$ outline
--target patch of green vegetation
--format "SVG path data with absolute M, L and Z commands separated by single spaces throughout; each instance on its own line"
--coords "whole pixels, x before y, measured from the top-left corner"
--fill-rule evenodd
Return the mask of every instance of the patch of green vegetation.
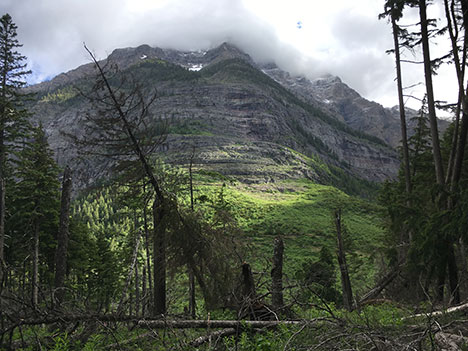
M 276 235 L 281 235 L 285 242 L 285 270 L 290 276 L 308 259 L 317 259 L 321 248 L 326 247 L 333 253 L 336 249 L 336 231 L 334 221 L 334 211 L 341 208 L 351 273 L 355 285 L 360 290 L 372 281 L 375 273 L 375 255 L 381 248 L 384 233 L 381 227 L 380 209 L 377 205 L 359 198 L 350 196 L 331 186 L 315 184 L 307 180 L 298 180 L 272 183 L 247 185 L 239 183 L 232 185 L 217 183 L 204 183 L 196 187 L 196 196 L 203 199 L 215 196 L 222 191 L 225 204 L 252 245 L 252 263 L 258 267 L 271 256 L 273 240 Z
M 232 183 L 236 181 L 233 178 L 226 176 L 218 172 L 214 171 L 205 170 L 201 169 L 202 170 L 198 170 L 196 174 L 194 174 L 194 180 L 199 182 L 218 183 L 219 181 Z
M 68 85 L 44 96 L 39 100 L 39 102 L 46 103 L 61 103 L 65 102 L 78 95 L 78 91 L 72 86 Z

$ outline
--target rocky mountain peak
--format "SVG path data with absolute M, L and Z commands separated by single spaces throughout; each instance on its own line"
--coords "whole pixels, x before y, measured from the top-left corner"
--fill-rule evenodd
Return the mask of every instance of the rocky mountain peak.
M 293 77 L 273 64 L 262 66 L 255 64 L 248 55 L 231 44 L 224 43 L 208 51 L 180 51 L 172 49 L 153 48 L 147 45 L 114 50 L 107 60 L 116 63 L 124 75 L 129 74 L 140 81 L 144 89 L 157 89 L 161 96 L 150 106 L 155 116 L 175 116 L 164 154 L 174 162 L 183 164 L 186 160 L 185 147 L 191 143 L 198 146 L 200 167 L 232 176 L 247 182 L 304 177 L 327 183 L 334 176 L 319 165 L 317 156 L 335 167 L 346 167 L 345 173 L 370 180 L 382 180 L 395 175 L 398 165 L 395 152 L 378 139 L 353 130 L 335 107 L 337 101 L 362 99 L 338 78 L 330 75 L 314 81 L 301 77 Z M 65 163 L 72 153 L 73 146 L 61 135 L 60 131 L 80 133 L 83 113 L 90 108 L 84 99 L 66 93 L 73 90 L 73 86 L 86 86 L 89 82 L 86 77 L 94 72 L 93 65 L 89 64 L 59 76 L 45 85 L 35 87 L 40 100 L 32 107 L 33 113 L 41 119 L 48 131 L 50 143 L 57 153 L 60 162 Z M 356 120 L 362 116 L 363 108 L 356 108 Z M 334 97 L 332 93 L 340 90 L 344 92 Z M 191 72 L 200 70 L 199 75 Z M 323 99 L 330 99 L 328 105 Z

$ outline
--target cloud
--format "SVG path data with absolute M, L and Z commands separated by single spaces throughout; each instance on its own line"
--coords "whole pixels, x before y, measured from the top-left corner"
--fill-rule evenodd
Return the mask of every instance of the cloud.
M 392 57 L 385 54 L 385 50 L 392 47 L 390 28 L 385 22 L 376 20 L 382 4 L 373 0 L 361 0 L 353 2 L 338 0 L 327 7 L 318 4 L 294 0 L 287 4 L 268 2 L 264 0 L 196 0 L 81 0 L 77 1 L 49 0 L 3 0 L 5 12 L 10 13 L 18 27 L 18 38 L 24 45 L 22 53 L 28 57 L 30 66 L 34 72 L 30 82 L 38 82 L 74 68 L 90 61 L 82 47 L 84 41 L 101 59 L 117 48 L 147 44 L 154 46 L 184 50 L 209 49 L 228 40 L 251 55 L 256 61 L 274 61 L 282 68 L 296 75 L 305 75 L 311 78 L 328 73 L 337 75 L 363 95 L 390 105 L 396 103 L 393 82 L 394 73 Z M 301 21 L 301 30 L 297 28 L 297 22 Z

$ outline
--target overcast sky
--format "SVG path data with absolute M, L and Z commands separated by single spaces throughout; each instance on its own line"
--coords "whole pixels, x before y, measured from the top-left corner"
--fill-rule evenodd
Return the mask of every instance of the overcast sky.
M 384 0 L 333 0 L 329 1 L 301 0 L 276 1 L 272 0 L 1 0 L 0 13 L 9 13 L 18 27 L 18 38 L 23 45 L 21 52 L 26 55 L 33 73 L 30 82 L 40 82 L 90 61 L 82 47 L 84 41 L 100 58 L 104 58 L 116 48 L 145 44 L 182 50 L 207 49 L 228 41 L 247 52 L 256 60 L 276 62 L 283 69 L 312 78 L 328 73 L 336 75 L 366 98 L 379 102 L 385 106 L 397 105 L 393 56 L 386 55 L 385 50 L 392 48 L 391 28 L 385 20 L 378 20 L 378 15 L 383 9 Z M 436 100 L 451 99 L 456 89 L 455 84 L 448 83 L 454 73 L 448 66 L 436 79 Z M 410 85 L 422 81 L 421 74 L 422 67 L 414 66 L 405 69 L 405 84 Z M 443 15 L 436 1 L 436 6 L 431 7 L 431 14 L 438 19 Z M 410 100 L 409 105 L 417 109 L 420 104 Z M 421 97 L 417 88 L 410 90 Z

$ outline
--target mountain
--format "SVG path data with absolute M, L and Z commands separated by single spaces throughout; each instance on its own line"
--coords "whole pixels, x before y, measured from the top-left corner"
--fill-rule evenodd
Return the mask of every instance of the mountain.
M 158 95 L 151 112 L 169 120 L 169 133 L 166 145 L 159 150 L 160 154 L 170 162 L 181 165 L 188 164 L 188 149 L 196 148 L 195 164 L 199 169 L 223 174 L 246 183 L 272 182 L 276 180 L 292 178 L 308 178 L 320 183 L 333 184 L 346 177 L 375 181 L 382 181 L 395 176 L 399 165 L 396 151 L 386 143 L 398 137 L 394 125 L 398 121 L 385 114 L 385 110 L 379 105 L 364 99 L 336 78 L 311 81 L 304 78 L 295 78 L 275 67 L 257 64 L 246 54 L 235 47 L 226 43 L 209 51 L 186 52 L 152 47 L 145 45 L 136 48 L 116 49 L 105 61 L 118 65 L 122 73 L 138 81 L 145 90 L 157 89 Z M 29 91 L 37 94 L 38 102 L 30 106 L 35 116 L 42 121 L 48 133 L 51 145 L 56 152 L 59 163 L 70 163 L 76 154 L 75 147 L 60 132 L 80 133 L 84 114 L 92 112 L 88 103 L 75 88 L 86 89 L 94 73 L 93 65 L 87 64 L 44 83 L 29 87 Z M 104 173 L 88 161 L 83 169 L 83 178 L 95 179 Z M 365 127 L 366 123 L 382 127 L 380 133 Z M 380 114 L 381 110 L 389 121 L 384 121 Z
M 394 114 L 391 110 L 385 108 L 379 104 L 365 99 L 354 90 L 341 81 L 339 77 L 330 75 L 312 80 L 302 77 L 293 77 L 276 67 L 266 67 L 262 71 L 313 105 L 326 111 L 332 116 L 356 130 L 364 132 L 377 137 L 383 140 L 391 146 L 396 147 L 400 141 L 400 137 L 399 116 Z

